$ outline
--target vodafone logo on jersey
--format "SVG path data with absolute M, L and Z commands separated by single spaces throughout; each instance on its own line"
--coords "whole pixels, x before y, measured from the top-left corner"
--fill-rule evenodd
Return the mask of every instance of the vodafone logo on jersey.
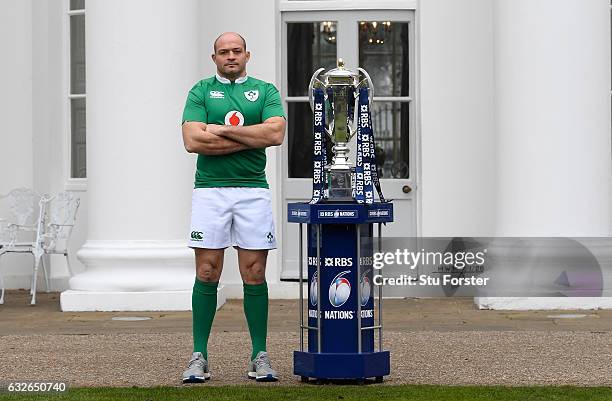
M 244 117 L 241 112 L 236 110 L 232 110 L 225 115 L 225 125 L 240 126 L 244 125 Z

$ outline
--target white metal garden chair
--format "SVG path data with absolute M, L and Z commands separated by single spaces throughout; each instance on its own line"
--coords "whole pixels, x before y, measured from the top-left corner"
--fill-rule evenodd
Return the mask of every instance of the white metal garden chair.
M 25 188 L 18 188 L 11 191 L 6 195 L 0 197 L 0 257 L 7 253 L 33 253 L 33 248 L 39 223 L 38 218 L 40 214 L 35 212 L 39 204 L 39 195 L 31 189 Z M 0 268 L 0 285 L 1 289 L 0 300 L 0 304 L 4 304 L 4 295 L 5 289 L 3 277 Z
M 49 287 L 48 275 L 46 269 L 44 259 L 44 254 L 60 254 L 65 256 L 68 270 L 71 277 L 73 273 L 70 264 L 68 249 L 70 239 L 76 220 L 76 216 L 80 203 L 80 199 L 71 192 L 61 192 L 53 196 L 47 195 L 43 195 L 40 200 L 40 214 L 36 238 L 32 248 L 32 252 L 34 256 L 34 270 L 31 285 L 31 291 L 32 297 L 31 304 L 35 305 L 36 299 L 36 291 L 38 271 L 39 264 L 42 263 L 43 271 L 45 276 L 47 292 Z

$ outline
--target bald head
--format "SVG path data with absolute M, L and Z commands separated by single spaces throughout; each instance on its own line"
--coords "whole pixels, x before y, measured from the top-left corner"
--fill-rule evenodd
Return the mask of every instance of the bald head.
M 243 46 L 243 50 L 246 51 L 246 40 L 239 34 L 235 32 L 225 32 L 220 35 L 215 39 L 213 47 L 216 54 L 217 50 L 219 41 L 220 42 L 224 42 L 227 40 L 233 40 L 237 39 L 241 41 Z
M 228 79 L 233 80 L 246 75 L 246 65 L 250 59 L 250 54 L 246 49 L 246 42 L 242 36 L 234 32 L 227 32 L 220 35 L 214 42 L 214 53 L 211 58 L 217 67 L 217 71 L 219 75 Z

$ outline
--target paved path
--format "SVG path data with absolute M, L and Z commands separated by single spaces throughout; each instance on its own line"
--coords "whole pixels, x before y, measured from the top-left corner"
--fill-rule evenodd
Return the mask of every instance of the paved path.
M 384 383 L 454 384 L 561 385 L 612 386 L 612 311 L 574 312 L 585 316 L 567 320 L 557 316 L 572 312 L 503 312 L 475 310 L 470 299 L 386 300 L 385 307 L 385 347 L 391 350 L 393 372 Z M 59 311 L 58 294 L 40 294 L 38 306 L 28 306 L 26 291 L 8 291 L 5 305 L 0 305 L 0 378 L 27 380 L 63 380 L 74 386 L 133 386 L 180 385 L 179 378 L 191 351 L 191 317 L 189 312 L 65 313 Z M 213 380 L 205 385 L 248 384 L 245 374 L 250 344 L 240 301 L 229 301 L 217 314 L 209 349 Z M 275 368 L 279 371 L 284 385 L 302 385 L 292 373 L 291 353 L 300 344 L 297 329 L 297 302 L 292 300 L 273 300 L 270 311 L 269 348 Z M 151 320 L 132 322 L 111 320 L 116 316 L 149 316 Z

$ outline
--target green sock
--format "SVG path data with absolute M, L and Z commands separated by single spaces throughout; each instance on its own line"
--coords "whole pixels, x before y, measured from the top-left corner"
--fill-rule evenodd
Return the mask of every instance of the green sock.
M 260 351 L 266 351 L 267 326 L 268 312 L 268 292 L 267 283 L 265 283 L 255 285 L 243 284 L 244 292 L 244 298 L 243 300 L 244 310 L 252 342 L 252 350 L 251 361 L 255 358 Z
M 193 289 L 192 296 L 192 310 L 193 328 L 194 352 L 201 352 L 207 360 L 208 359 L 207 350 L 207 344 L 215 314 L 217 305 L 217 292 L 218 282 L 205 282 L 201 281 L 196 278 Z

